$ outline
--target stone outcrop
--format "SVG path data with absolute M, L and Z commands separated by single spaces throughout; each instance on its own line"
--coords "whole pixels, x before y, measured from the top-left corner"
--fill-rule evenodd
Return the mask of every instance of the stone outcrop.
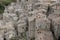
M 60 18 L 59 6 L 57 5 L 59 2 L 55 0 L 17 0 L 17 2 L 13 3 L 9 4 L 11 5 L 6 6 L 3 14 L 3 18 L 2 16 L 0 19 L 2 18 L 2 20 L 0 20 L 0 40 L 54 40 L 58 39 L 58 38 L 60 35 L 60 26 L 59 28 L 60 24 L 59 22 L 60 22 L 59 20 Z
M 35 36 L 36 34 L 35 38 L 37 39 L 34 40 L 53 40 L 53 36 L 51 31 L 42 30 L 38 30 L 38 32 L 37 30 Z

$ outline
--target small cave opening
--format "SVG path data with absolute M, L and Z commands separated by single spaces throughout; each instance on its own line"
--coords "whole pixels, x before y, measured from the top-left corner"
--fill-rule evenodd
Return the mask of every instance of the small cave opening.
M 60 36 L 59 35 L 58 40 L 60 40 Z

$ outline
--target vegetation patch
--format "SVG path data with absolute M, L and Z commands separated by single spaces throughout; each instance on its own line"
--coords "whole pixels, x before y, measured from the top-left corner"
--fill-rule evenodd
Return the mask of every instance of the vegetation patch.
M 7 5 L 10 4 L 12 2 L 16 2 L 16 0 L 0 0 L 0 14 L 4 12 L 5 6 L 9 6 Z

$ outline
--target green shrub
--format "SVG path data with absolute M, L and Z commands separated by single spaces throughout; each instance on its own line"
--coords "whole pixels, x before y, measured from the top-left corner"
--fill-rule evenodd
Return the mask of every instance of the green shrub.
M 4 7 L 4 6 L 8 6 L 8 4 L 12 3 L 10 2 L 15 2 L 17 0 L 0 0 L 0 14 L 3 13 L 5 8 Z
M 5 9 L 3 5 L 0 4 L 0 14 L 4 12 L 4 8 Z
M 12 2 L 16 1 L 14 0 L 6 0 L 2 1 L 2 4 L 7 6 L 9 4 Z

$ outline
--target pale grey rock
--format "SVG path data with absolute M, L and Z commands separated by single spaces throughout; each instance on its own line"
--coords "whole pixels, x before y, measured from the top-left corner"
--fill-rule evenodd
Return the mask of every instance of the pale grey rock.
M 26 33 L 26 29 L 27 31 L 26 26 L 27 28 L 27 22 L 25 20 L 21 19 L 19 19 L 17 25 L 18 36 L 20 37 L 19 40 L 26 40 L 26 35 L 27 37 Z
M 56 39 L 58 35 L 55 34 L 59 34 L 55 32 L 57 32 L 57 30 L 54 30 L 59 28 L 55 27 L 53 27 L 57 25 L 58 24 L 54 22 L 58 22 L 54 20 L 56 20 L 60 17 L 60 13 L 57 12 L 57 11 L 55 12 L 54 13 L 49 15 L 48 18 L 50 19 L 51 23 L 51 30 L 54 32 Z
M 9 6 L 8 9 L 9 13 L 13 13 L 15 9 L 13 6 Z
M 0 14 L 0 20 L 4 19 L 3 18 L 3 14 Z
M 11 4 L 7 6 L 7 9 L 9 13 L 14 13 L 14 11 L 16 7 L 16 3 L 12 2 L 14 3 L 11 3 Z M 6 10 L 6 9 L 5 8 L 5 10 Z
M 29 11 L 33 11 L 33 4 L 28 2 L 28 3 L 25 4 L 25 10 Z
M 28 15 L 26 14 L 28 13 L 23 12 L 22 11 L 20 15 L 19 13 L 19 19 L 26 20 Z
M 60 13 L 55 12 L 55 13 L 49 15 L 48 17 L 51 21 L 52 20 L 56 18 L 60 17 Z
M 36 30 L 39 29 L 51 30 L 50 29 L 50 21 L 49 21 L 47 17 L 46 19 L 46 15 L 39 13 L 38 13 L 36 17 L 36 22 L 35 27 L 36 25 Z
M 5 22 L 2 20 L 0 20 L 0 29 L 3 29 L 4 30 L 5 26 L 4 28 Z
M 57 18 L 52 21 L 53 29 L 54 33 L 56 38 L 57 38 L 57 40 L 60 35 L 60 17 Z
M 6 22 L 4 26 L 2 27 L 6 28 L 6 31 L 13 30 L 14 30 L 14 23 L 12 22 Z
M 10 40 L 12 38 L 16 36 L 16 34 L 15 30 L 11 30 L 7 32 L 6 31 L 5 36 L 6 40 Z
M 4 30 L 1 30 L 0 28 L 0 40 L 4 40 Z
M 38 2 L 34 4 L 33 9 L 35 10 L 39 10 L 37 11 L 41 10 L 44 14 L 46 14 L 48 7 L 49 6 L 45 5 L 38 1 Z
M 46 19 L 46 15 L 39 12 L 37 12 L 36 15 L 36 19 Z
M 21 34 L 22 33 L 26 32 L 26 28 L 27 26 L 25 20 L 21 20 L 21 18 L 18 22 L 17 27 L 19 37 Z
M 36 30 L 35 37 L 36 39 L 34 40 L 54 40 L 53 37 L 52 32 L 50 31 L 42 30 L 38 30 L 37 32 Z
M 50 21 L 47 19 L 39 19 L 41 20 L 36 20 L 36 27 L 37 29 L 41 29 L 50 30 Z
M 6 22 L 2 20 L 0 20 L 0 40 L 4 40 L 5 37 L 6 39 L 7 40 L 8 40 L 16 35 L 15 28 L 14 27 L 14 23 L 12 22 Z
M 16 34 L 14 26 L 14 23 L 10 22 L 5 22 L 5 23 L 2 27 L 1 29 L 5 30 L 4 31 L 4 36 L 6 39 L 7 40 L 8 40 L 13 37 L 15 37 Z
M 10 40 L 10 38 L 15 37 L 17 35 L 23 39 L 19 39 L 19 40 L 25 40 L 24 37 L 26 37 L 27 36 L 27 39 L 26 40 L 32 40 L 32 38 L 36 37 L 35 40 L 53 40 L 53 36 L 50 30 L 50 20 L 49 19 L 52 19 L 52 20 L 54 19 L 55 20 L 55 18 L 57 18 L 60 17 L 60 14 L 58 13 L 56 14 L 54 13 L 54 14 L 51 14 L 48 16 L 48 18 L 46 17 L 46 13 L 47 13 L 48 5 L 52 4 L 50 2 L 48 2 L 49 0 L 16 0 L 17 2 L 16 3 L 12 3 L 6 7 L 4 11 L 4 14 L 3 14 L 3 21 L 0 21 L 0 28 L 3 29 L 5 33 L 4 35 L 5 35 L 5 37 L 7 40 Z M 51 0 L 51 1 L 54 1 L 54 0 Z M 55 29 L 54 32 L 56 32 Z M 56 34 L 59 34 L 60 32 Z M 24 34 L 27 34 L 24 36 Z M 55 28 L 56 29 L 59 27 Z M 36 32 L 37 34 L 34 33 Z M 23 35 L 24 37 L 22 37 Z M 27 28 L 27 31 L 26 31 Z M 48 18 L 50 18 L 48 19 Z M 39 30 L 37 31 L 37 30 Z M 55 7 L 54 7 L 55 8 Z M 56 10 L 55 10 L 56 11 Z M 55 22 L 55 21 L 54 21 Z M 54 24 L 55 25 L 55 24 Z M 59 30 L 58 30 L 59 31 Z M 40 33 L 41 32 L 41 33 Z M 2 37 L 1 38 L 2 38 Z
M 28 30 L 29 36 L 30 39 L 35 37 L 35 16 L 30 14 L 28 17 L 28 22 L 29 26 Z
M 4 13 L 3 16 L 3 20 L 8 21 L 15 21 L 16 22 L 18 18 L 16 14 L 10 13 Z

